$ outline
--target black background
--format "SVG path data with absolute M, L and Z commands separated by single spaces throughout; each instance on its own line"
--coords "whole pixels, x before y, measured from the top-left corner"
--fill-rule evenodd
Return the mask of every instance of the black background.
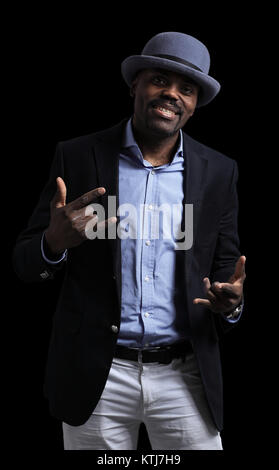
M 164 4 L 151 12 L 150 7 L 135 5 L 113 8 L 108 5 L 93 11 L 69 9 L 62 11 L 22 7 L 9 15 L 9 26 L 5 42 L 8 57 L 6 98 L 8 102 L 6 118 L 8 153 L 5 158 L 8 164 L 7 181 L 13 200 L 9 236 L 9 250 L 13 247 L 17 235 L 25 227 L 47 178 L 56 143 L 65 140 L 109 127 L 132 113 L 132 106 L 129 91 L 121 77 L 120 65 L 126 56 L 140 53 L 145 43 L 154 35 L 163 31 L 179 31 L 193 35 L 205 43 L 211 54 L 212 63 L 210 72 L 222 85 L 221 92 L 211 104 L 198 110 L 185 129 L 192 137 L 237 160 L 239 167 L 239 230 L 242 253 L 247 256 L 247 275 L 245 295 L 245 311 L 239 325 L 227 336 L 222 344 L 225 400 L 225 427 L 222 433 L 224 448 L 227 453 L 234 453 L 251 447 L 251 436 L 256 434 L 253 399 L 256 386 L 254 353 L 256 345 L 252 327 L 259 308 L 253 300 L 252 284 L 257 265 L 256 254 L 253 248 L 254 232 L 251 228 L 251 221 L 256 218 L 254 198 L 256 187 L 254 172 L 259 150 L 258 141 L 258 120 L 257 83 L 250 78 L 256 58 L 262 53 L 258 32 L 262 22 L 254 10 L 245 14 L 239 6 L 236 10 L 228 5 L 222 9 L 204 11 L 202 6 L 191 12 L 188 7 Z M 16 278 L 9 260 L 11 283 L 9 299 L 9 318 L 7 368 L 9 423 L 13 427 L 8 439 L 12 441 L 15 425 L 19 425 L 20 435 L 17 445 L 26 450 L 63 451 L 61 424 L 49 416 L 47 403 L 43 396 L 43 379 L 52 319 L 61 280 L 60 274 L 55 281 L 39 284 L 24 284 Z M 148 440 L 143 427 L 140 434 L 139 449 L 148 449 Z

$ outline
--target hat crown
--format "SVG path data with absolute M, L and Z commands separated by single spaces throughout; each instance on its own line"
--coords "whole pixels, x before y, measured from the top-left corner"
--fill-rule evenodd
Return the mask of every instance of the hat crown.
M 186 61 L 192 64 L 206 74 L 208 74 L 210 66 L 210 56 L 208 50 L 204 44 L 192 36 L 183 33 L 173 32 L 167 32 L 163 33 L 160 33 L 150 39 L 146 44 L 142 51 L 142 55 L 152 56 L 161 55 L 166 55 L 174 57 L 178 59 Z

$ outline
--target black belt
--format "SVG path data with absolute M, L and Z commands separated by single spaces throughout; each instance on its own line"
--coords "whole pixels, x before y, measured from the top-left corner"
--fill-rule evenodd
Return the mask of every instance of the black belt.
M 121 359 L 126 359 L 138 362 L 139 360 L 144 363 L 153 362 L 157 362 L 165 364 L 169 364 L 173 359 L 181 357 L 185 360 L 185 356 L 193 352 L 192 346 L 189 341 L 184 341 L 186 342 L 174 343 L 174 344 L 162 347 L 156 347 L 148 349 L 144 349 L 130 348 L 123 346 L 117 345 L 114 356 Z

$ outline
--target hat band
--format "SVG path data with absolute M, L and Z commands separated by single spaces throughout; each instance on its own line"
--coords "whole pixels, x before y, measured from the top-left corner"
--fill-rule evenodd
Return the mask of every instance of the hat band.
M 162 54 L 158 54 L 154 55 L 149 55 L 152 57 L 156 57 L 163 58 L 177 62 L 185 65 L 198 71 L 203 72 L 200 68 L 189 62 L 183 59 L 175 57 L 175 56 L 168 55 Z

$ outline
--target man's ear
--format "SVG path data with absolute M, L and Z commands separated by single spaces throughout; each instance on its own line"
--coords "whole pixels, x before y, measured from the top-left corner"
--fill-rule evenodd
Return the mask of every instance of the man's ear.
M 130 95 L 133 99 L 135 96 L 136 88 L 138 80 L 137 79 L 136 77 L 132 82 L 131 84 L 130 91 Z
M 132 82 L 130 89 L 130 95 L 133 99 L 135 95 L 135 87 L 133 83 Z

